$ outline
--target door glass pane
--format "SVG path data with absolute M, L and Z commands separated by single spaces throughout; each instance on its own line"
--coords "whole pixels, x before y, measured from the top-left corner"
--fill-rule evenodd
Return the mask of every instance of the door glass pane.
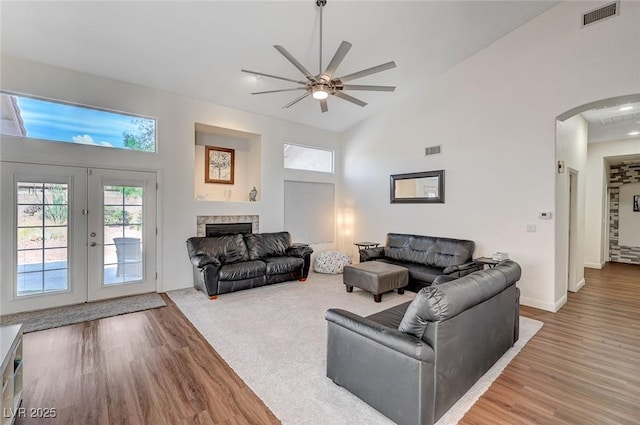
M 41 294 L 46 292 L 65 291 L 69 289 L 68 274 L 68 184 L 41 182 L 17 182 L 17 269 L 17 284 L 16 291 L 18 296 Z
M 135 186 L 104 186 L 103 191 L 104 213 L 104 221 L 103 225 L 104 233 L 103 281 L 105 285 L 112 285 L 135 282 L 141 282 L 143 278 L 143 257 L 142 253 L 143 239 L 143 187 Z

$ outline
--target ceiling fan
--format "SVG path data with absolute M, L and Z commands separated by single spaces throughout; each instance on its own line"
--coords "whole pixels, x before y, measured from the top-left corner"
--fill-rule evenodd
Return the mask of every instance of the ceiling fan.
M 282 108 L 288 108 L 311 95 L 315 99 L 319 100 L 322 112 L 328 112 L 327 98 L 331 95 L 363 107 L 368 103 L 342 92 L 346 90 L 357 90 L 393 92 L 396 86 L 361 85 L 343 84 L 346 82 L 394 68 L 396 64 L 392 61 L 340 77 L 335 77 L 335 72 L 352 46 L 349 42 L 343 40 L 324 72 L 322 68 L 322 10 L 326 4 L 326 0 L 316 0 L 316 4 L 320 9 L 320 25 L 319 74 L 314 75 L 297 60 L 281 45 L 273 46 L 306 77 L 306 81 L 298 80 L 242 69 L 241 72 L 292 82 L 301 85 L 294 88 L 264 91 L 251 93 L 252 95 L 302 90 L 306 92 L 287 104 Z

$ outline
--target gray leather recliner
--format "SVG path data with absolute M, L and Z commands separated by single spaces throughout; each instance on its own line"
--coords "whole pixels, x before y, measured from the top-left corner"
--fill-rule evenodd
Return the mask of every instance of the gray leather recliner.
M 479 271 L 457 279 L 444 278 L 435 280 L 433 285 L 422 289 L 413 301 L 393 307 L 365 318 L 343 310 L 333 309 L 327 311 L 326 316 L 328 323 L 327 376 L 391 419 L 399 424 L 431 425 L 450 409 L 473 385 L 518 339 L 519 317 L 519 292 L 515 284 L 522 274 L 519 265 L 512 261 L 504 261 L 492 269 Z

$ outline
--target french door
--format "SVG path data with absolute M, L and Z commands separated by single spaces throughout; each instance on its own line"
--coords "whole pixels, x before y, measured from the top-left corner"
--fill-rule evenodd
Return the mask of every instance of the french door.
M 156 177 L 154 173 L 122 171 L 1 162 L 0 193 L 2 204 L 0 211 L 1 307 L 4 314 L 61 306 L 108 298 L 155 291 L 156 201 Z

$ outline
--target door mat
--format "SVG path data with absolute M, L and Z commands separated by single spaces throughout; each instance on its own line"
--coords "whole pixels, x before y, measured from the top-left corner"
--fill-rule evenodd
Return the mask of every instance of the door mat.
M 159 294 L 154 293 L 106 300 L 36 311 L 0 316 L 0 325 L 4 326 L 21 323 L 23 324 L 23 332 L 27 333 L 37 331 L 114 316 L 166 306 L 165 302 Z

